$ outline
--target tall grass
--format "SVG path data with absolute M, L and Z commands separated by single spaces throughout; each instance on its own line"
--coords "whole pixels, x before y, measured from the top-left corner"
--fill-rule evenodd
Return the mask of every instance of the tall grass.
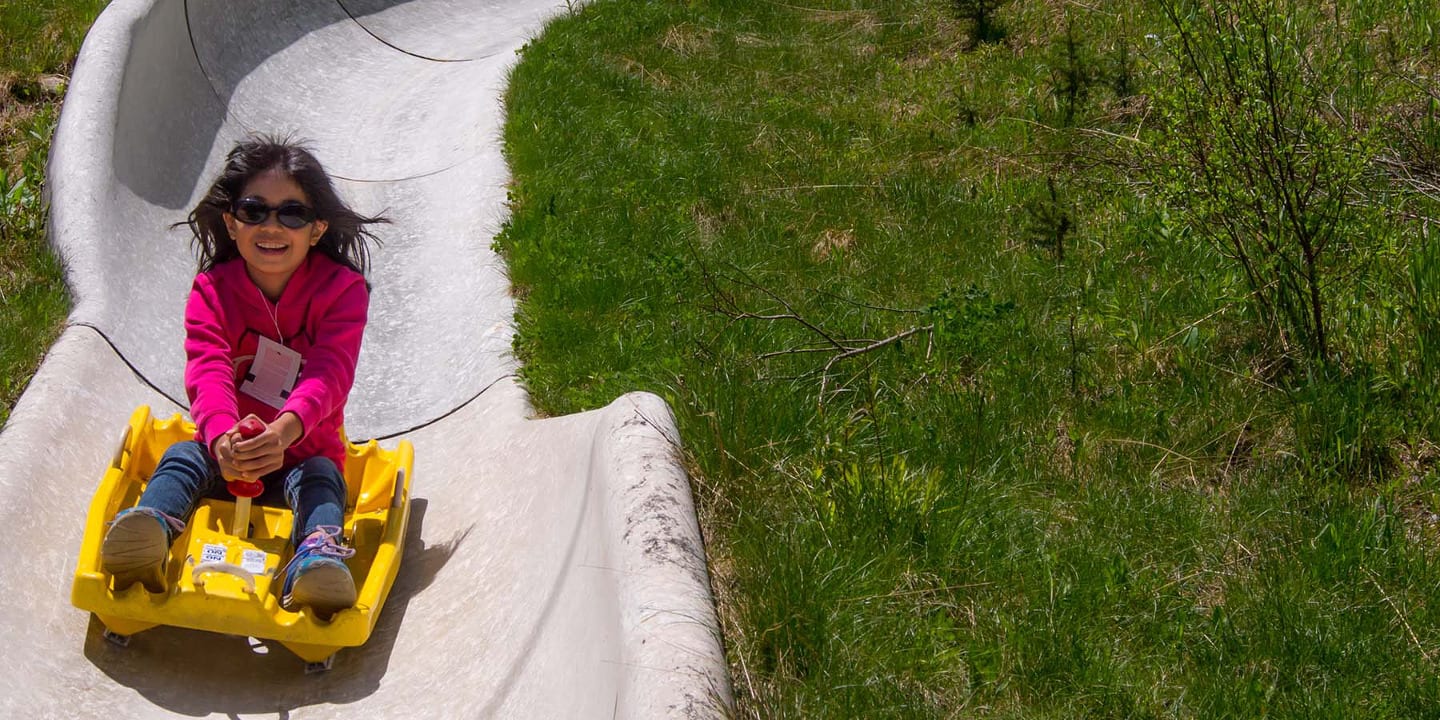
M 8 419 L 10 408 L 26 386 L 43 353 L 57 335 L 68 308 L 61 267 L 46 244 L 45 161 L 58 116 L 63 88 L 85 32 L 105 4 L 104 0 L 27 0 L 0 4 L 0 35 L 4 40 L 0 56 L 0 426 Z
M 1163 146 L 1153 98 L 1189 78 L 1163 49 L 1177 34 L 1158 2 L 1000 3 L 981 38 L 960 5 L 938 0 L 660 3 L 603 0 L 559 20 L 524 50 L 507 96 L 512 220 L 499 239 L 520 298 L 518 352 L 537 404 L 551 414 L 594 407 L 637 387 L 661 393 L 677 410 L 690 457 L 742 717 L 1419 717 L 1440 704 L 1434 539 L 1440 490 L 1423 367 L 1433 361 L 1424 221 L 1434 202 L 1402 187 L 1380 161 L 1366 166 L 1384 231 L 1343 217 L 1341 228 L 1383 248 L 1325 288 L 1342 340 L 1323 362 L 1297 362 L 1279 346 L 1244 274 L 1135 160 L 1134 146 Z M 1422 68 L 1434 68 L 1436 17 L 1428 5 L 1341 4 L 1365 45 L 1336 63 L 1383 56 L 1386 82 L 1351 110 L 1373 127 L 1403 129 L 1395 108 L 1426 108 Z

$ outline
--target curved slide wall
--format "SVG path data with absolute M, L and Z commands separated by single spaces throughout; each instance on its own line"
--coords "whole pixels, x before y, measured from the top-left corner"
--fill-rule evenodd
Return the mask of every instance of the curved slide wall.
M 510 354 L 512 306 L 503 266 L 489 246 L 505 215 L 500 96 L 516 50 L 563 6 L 552 0 L 114 0 L 93 27 L 81 53 L 51 156 L 52 241 L 66 262 L 75 309 L 0 438 L 0 654 L 0 717 L 170 717 L 672 718 L 722 716 L 731 698 L 698 529 L 670 410 L 654 395 L 631 393 L 598 411 L 534 421 Z M 373 257 L 371 318 L 347 415 L 351 437 L 408 438 L 416 447 L 413 518 L 400 576 L 368 645 L 341 651 L 330 673 L 305 677 L 299 660 L 271 643 L 166 627 L 143 632 L 124 650 L 102 640 L 99 624 L 68 601 L 87 503 L 132 408 L 144 403 L 163 415 L 183 411 L 181 310 L 195 266 L 185 231 L 171 228 L 194 204 L 235 140 L 256 130 L 305 137 L 361 212 L 385 211 L 393 220 Z

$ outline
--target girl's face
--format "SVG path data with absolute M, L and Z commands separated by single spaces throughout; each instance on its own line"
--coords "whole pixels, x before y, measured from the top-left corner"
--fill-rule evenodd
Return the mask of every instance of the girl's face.
M 308 215 L 292 206 L 297 203 L 307 209 L 311 206 L 302 188 L 287 174 L 277 168 L 263 172 L 251 179 L 242 190 L 237 205 L 245 204 L 247 212 L 240 212 L 241 216 L 252 221 L 259 215 L 259 223 L 243 222 L 237 218 L 233 208 L 223 214 L 225 224 L 245 263 L 248 275 L 269 299 L 278 300 L 290 278 L 306 258 L 311 247 L 318 243 L 328 226 L 327 221 L 316 219 L 297 228 L 288 227 L 280 221 L 283 214 L 291 224 L 297 224 L 296 216 L 313 217 L 313 210 Z M 264 213 L 260 217 L 257 208 Z

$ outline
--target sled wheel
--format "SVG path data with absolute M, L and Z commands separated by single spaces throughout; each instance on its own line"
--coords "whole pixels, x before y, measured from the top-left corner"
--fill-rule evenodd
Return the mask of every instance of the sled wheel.
M 124 635 L 113 631 L 107 628 L 102 633 L 105 640 L 118 647 L 128 647 L 131 639 L 131 635 Z
M 307 662 L 305 665 L 305 675 L 313 675 L 329 671 L 332 667 L 336 655 L 332 654 L 321 661 L 315 662 Z

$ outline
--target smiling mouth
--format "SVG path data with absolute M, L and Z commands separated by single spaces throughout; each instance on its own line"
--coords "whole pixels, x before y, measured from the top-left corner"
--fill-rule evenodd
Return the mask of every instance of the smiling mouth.
M 286 250 L 288 246 L 283 244 L 261 243 L 257 243 L 256 247 L 263 251 L 272 252 L 277 252 Z

